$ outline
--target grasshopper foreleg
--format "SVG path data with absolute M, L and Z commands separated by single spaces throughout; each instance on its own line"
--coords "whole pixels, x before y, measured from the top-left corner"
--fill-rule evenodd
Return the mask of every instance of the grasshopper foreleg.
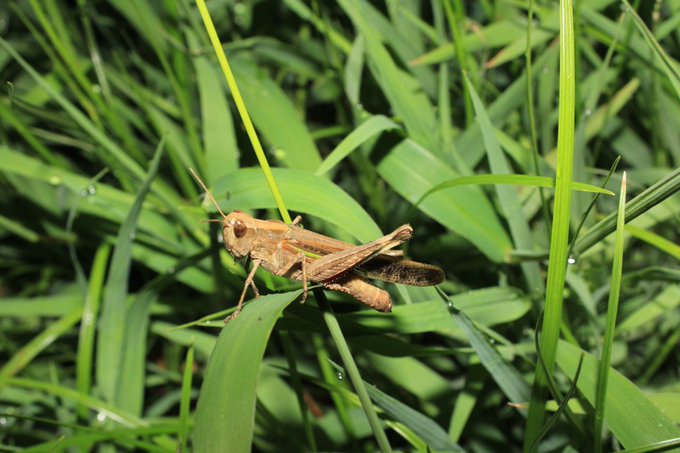
M 259 292 L 254 282 L 254 276 L 257 270 L 261 263 L 261 260 L 257 259 L 252 259 L 253 266 L 244 283 L 244 287 L 235 311 L 223 321 L 225 324 L 235 318 L 240 314 L 247 291 L 249 286 L 252 286 L 256 298 L 259 297 Z

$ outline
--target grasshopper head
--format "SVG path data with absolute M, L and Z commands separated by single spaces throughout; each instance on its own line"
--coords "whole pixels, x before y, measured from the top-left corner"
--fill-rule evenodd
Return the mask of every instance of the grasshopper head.
M 253 248 L 253 244 L 257 235 L 256 228 L 254 224 L 254 219 L 250 216 L 240 211 L 234 211 L 223 218 L 223 236 L 225 245 L 229 252 L 236 258 L 241 258 L 249 255 Z

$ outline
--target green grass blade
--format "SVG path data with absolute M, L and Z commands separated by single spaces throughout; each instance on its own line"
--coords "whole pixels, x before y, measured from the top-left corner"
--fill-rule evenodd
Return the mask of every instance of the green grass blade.
M 503 359 L 497 351 L 490 345 L 488 340 L 483 335 L 466 314 L 461 311 L 444 293 L 440 291 L 440 295 L 444 301 L 448 304 L 451 315 L 458 325 L 464 332 L 478 356 L 482 364 L 503 391 L 508 400 L 516 404 L 520 404 L 526 402 L 529 398 L 530 392 L 530 388 L 524 381 L 520 373 Z
M 607 318 L 601 356 L 599 363 L 595 403 L 594 448 L 595 453 L 602 451 L 602 443 L 601 438 L 606 406 L 605 405 L 612 350 L 619 304 L 619 296 L 621 288 L 621 277 L 623 264 L 624 242 L 624 231 L 626 188 L 626 174 L 624 171 L 622 179 L 618 210 L 612 269 L 611 287 L 607 309 Z
M 362 242 L 368 242 L 382 235 L 377 225 L 359 204 L 341 189 L 325 178 L 297 170 L 278 168 L 274 168 L 273 172 L 289 205 L 291 210 L 308 214 L 321 218 L 337 226 Z M 225 176 L 214 186 L 214 195 L 223 211 L 227 212 L 236 209 L 252 209 L 275 208 L 274 201 L 264 185 L 264 178 L 256 168 L 246 168 Z M 224 201 L 224 194 L 228 194 L 228 200 Z
M 205 4 L 204 0 L 195 0 L 221 67 L 244 126 L 246 130 L 269 187 L 275 200 L 283 220 L 287 223 L 291 223 L 292 221 L 283 201 L 267 160 L 256 132 L 253 125 L 229 64 L 221 44 L 209 12 Z
M 99 318 L 99 313 L 106 269 L 110 254 L 111 248 L 109 244 L 102 244 L 98 249 L 93 261 L 85 302 L 83 306 L 82 317 L 78 341 L 78 358 L 76 364 L 76 389 L 84 394 L 89 394 L 91 390 L 91 382 L 93 371 L 93 367 L 96 331 L 96 322 Z M 84 419 L 88 412 L 82 411 L 81 415 Z
M 680 429 L 673 421 L 648 399 L 642 390 L 624 376 L 614 369 L 610 369 L 607 385 L 605 422 L 614 435 L 624 448 L 635 448 L 654 443 L 672 439 L 680 438 Z M 579 392 L 594 406 L 596 398 L 596 390 L 598 375 L 598 362 L 597 358 L 573 345 L 561 340 L 557 352 L 557 364 L 569 375 L 574 375 L 580 358 L 584 355 L 583 368 L 578 384 Z
M 0 228 L 4 230 L 8 231 L 25 240 L 29 242 L 35 243 L 39 242 L 40 236 L 32 230 L 17 222 L 7 217 L 0 215 Z
M 211 356 L 201 390 L 195 416 L 194 445 L 195 451 L 210 452 L 251 452 L 254 424 L 256 395 L 255 391 L 258 373 L 266 345 L 272 330 L 283 309 L 301 294 L 300 290 L 287 293 L 263 296 L 252 303 L 247 303 L 241 314 L 223 328 Z
M 184 370 L 182 380 L 182 389 L 179 421 L 180 425 L 179 434 L 180 452 L 184 452 L 187 451 L 187 442 L 189 437 L 190 431 L 191 400 L 192 382 L 194 367 L 194 361 L 195 349 L 192 344 L 187 350 L 187 352 L 184 363 Z
M 508 174 L 477 174 L 479 175 L 462 176 L 436 185 L 422 195 L 415 205 L 419 205 L 425 198 L 438 191 L 449 188 L 468 185 L 507 185 L 530 186 L 549 188 L 555 188 L 555 179 L 546 177 L 528 175 Z M 590 193 L 614 195 L 612 191 L 593 185 L 579 182 L 573 182 L 572 186 L 572 190 Z
M 424 441 L 428 447 L 434 451 L 458 452 L 465 451 L 459 446 L 452 442 L 445 431 L 429 417 L 411 408 L 400 401 L 379 390 L 379 389 L 366 383 L 366 388 L 371 398 L 375 404 L 396 421 L 401 423 L 410 429 Z
M 248 58 L 239 56 L 232 60 L 234 75 L 244 98 L 248 111 L 259 131 L 273 151 L 273 156 L 282 164 L 288 167 L 313 172 L 322 161 L 312 137 L 299 112 L 286 94 L 275 81 L 268 77 L 264 71 Z
M 643 36 L 646 43 L 651 49 L 656 57 L 661 61 L 661 67 L 676 93 L 676 97 L 680 97 L 680 68 L 678 68 L 678 63 L 670 58 L 658 42 L 653 34 L 647 27 L 644 21 L 637 13 L 627 0 L 621 0 L 625 7 L 625 11 L 630 14 L 636 26 Z
M 535 244 L 527 219 L 524 214 L 517 192 L 512 188 L 499 186 L 495 187 L 501 209 L 507 220 L 515 249 L 531 250 L 535 248 Z M 493 127 L 483 104 L 469 78 L 465 77 L 465 82 L 474 107 L 476 118 L 482 132 L 489 163 L 493 173 L 506 174 L 510 172 L 511 168 L 496 139 Z M 541 277 L 538 263 L 524 262 L 520 265 L 531 290 L 541 294 L 544 290 L 544 283 Z
M 321 309 L 323 318 L 331 336 L 337 348 L 345 368 L 360 401 L 362 407 L 378 445 L 379 450 L 383 453 L 390 453 L 392 449 L 371 401 L 367 390 L 358 368 L 356 364 L 333 311 L 327 300 L 325 295 L 322 289 L 314 289 L 314 295 Z
M 0 387 L 2 384 L 3 380 L 14 376 L 31 363 L 30 362 L 50 345 L 76 325 L 81 318 L 82 312 L 82 308 L 79 307 L 66 314 L 48 327 L 12 355 L 0 369 Z
M 661 251 L 668 254 L 677 260 L 680 260 L 680 245 L 677 244 L 665 238 L 647 230 L 633 226 L 627 225 L 625 229 L 628 234 L 649 244 Z
M 416 80 L 397 66 L 383 45 L 375 30 L 369 23 L 367 19 L 367 11 L 370 7 L 360 2 L 341 0 L 340 4 L 352 20 L 356 29 L 364 36 L 366 52 L 370 68 L 384 93 L 398 117 L 402 119 L 410 137 L 433 152 L 439 150 L 439 137 L 432 132 L 437 130 L 432 106 L 426 96 L 419 92 L 419 87 Z
M 626 224 L 660 203 L 680 190 L 680 168 L 677 168 L 656 183 L 651 186 L 635 197 L 626 204 Z M 615 230 L 617 217 L 615 211 L 599 222 L 580 238 L 576 242 L 574 248 L 574 252 L 581 253 L 601 241 Z
M 510 241 L 495 212 L 481 190 L 473 187 L 464 187 L 453 190 L 446 190 L 435 193 L 419 205 L 418 209 L 451 230 L 473 243 L 483 253 L 495 262 L 505 260 L 505 255 L 511 248 Z M 459 175 L 439 159 L 413 141 L 406 139 L 391 150 L 378 166 L 379 175 L 388 182 L 392 188 L 409 201 L 414 204 L 426 193 L 438 184 L 453 179 Z
M 544 421 L 547 374 L 552 374 L 554 367 L 555 356 L 562 320 L 563 293 L 567 261 L 573 161 L 575 104 L 575 85 L 576 73 L 574 55 L 573 3 L 569 0 L 561 0 L 560 5 L 560 92 L 558 128 L 558 159 L 556 173 L 556 185 L 546 291 L 543 324 L 541 331 L 541 349 L 546 371 L 538 363 L 535 371 L 526 430 L 524 437 L 524 447 L 526 451 L 534 443 Z
M 47 394 L 57 396 L 73 402 L 78 405 L 85 406 L 95 411 L 104 418 L 111 420 L 124 426 L 135 427 L 140 427 L 149 426 L 148 422 L 128 413 L 114 405 L 105 402 L 89 395 L 83 394 L 71 388 L 39 380 L 20 378 L 11 378 L 9 379 L 0 379 L 0 385 L 4 385 L 27 389 L 38 390 Z
M 101 316 L 98 327 L 96 375 L 97 386 L 108 402 L 118 401 L 118 391 L 123 389 L 119 388 L 121 366 L 124 360 L 124 351 L 123 347 L 126 334 L 126 322 L 128 283 L 131 264 L 131 250 L 135 235 L 137 221 L 145 197 L 156 174 L 164 148 L 162 141 L 157 150 L 146 177 L 125 220 L 119 231 L 103 297 Z
M 336 166 L 346 157 L 370 138 L 386 130 L 399 129 L 398 125 L 386 117 L 381 115 L 377 115 L 369 118 L 353 131 L 341 142 L 336 147 L 326 158 L 316 170 L 315 174 L 320 176 L 326 174 Z
M 208 58 L 204 56 L 199 56 L 192 59 L 196 73 L 203 128 L 203 146 L 205 150 L 205 168 L 199 168 L 200 173 L 205 175 L 205 183 L 210 186 L 215 183 L 218 178 L 225 174 L 237 169 L 239 152 L 231 113 L 225 91 L 213 66 Z M 198 40 L 191 31 L 187 31 L 187 39 L 190 45 L 198 46 Z

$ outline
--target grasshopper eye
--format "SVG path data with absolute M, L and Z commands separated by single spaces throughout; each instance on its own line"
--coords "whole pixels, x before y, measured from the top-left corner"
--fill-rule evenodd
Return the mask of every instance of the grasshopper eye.
M 233 226 L 234 234 L 236 238 L 241 238 L 245 236 L 247 232 L 247 226 L 242 223 L 241 221 L 236 221 Z

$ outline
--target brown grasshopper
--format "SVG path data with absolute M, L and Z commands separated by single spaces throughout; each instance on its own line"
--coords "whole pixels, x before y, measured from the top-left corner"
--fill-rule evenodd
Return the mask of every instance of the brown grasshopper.
M 418 286 L 430 286 L 440 284 L 444 279 L 444 272 L 438 267 L 405 259 L 402 251 L 390 250 L 411 238 L 413 230 L 409 224 L 402 225 L 391 233 L 374 241 L 358 246 L 347 243 L 299 227 L 301 217 L 297 216 L 291 224 L 270 220 L 259 220 L 237 210 L 225 215 L 206 186 L 193 170 L 189 169 L 210 198 L 223 219 L 214 221 L 222 222 L 224 244 L 231 255 L 236 259 L 250 256 L 253 266 L 246 279 L 236 310 L 225 322 L 236 317 L 240 313 L 248 287 L 252 287 L 256 298 L 259 294 L 254 282 L 255 271 L 261 266 L 272 274 L 300 281 L 303 285 L 302 303 L 307 297 L 308 282 L 316 282 L 328 289 L 345 293 L 374 309 L 383 312 L 390 312 L 392 305 L 388 292 L 370 284 L 363 277 L 389 282 Z

